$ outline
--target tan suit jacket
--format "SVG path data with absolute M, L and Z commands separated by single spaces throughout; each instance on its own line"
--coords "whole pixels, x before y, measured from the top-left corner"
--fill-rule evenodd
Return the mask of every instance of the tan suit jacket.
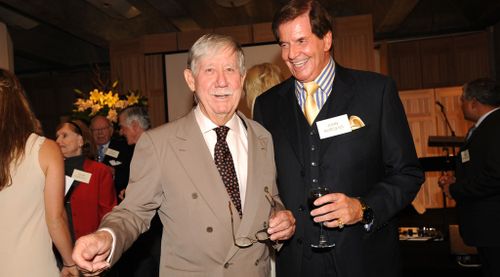
M 162 250 L 159 276 L 268 276 L 270 271 L 269 250 L 267 244 L 257 243 L 247 248 L 238 248 L 233 243 L 230 214 L 228 206 L 230 199 L 194 116 L 192 110 L 188 115 L 174 122 L 159 127 L 143 134 L 136 146 L 132 161 L 130 178 L 125 200 L 103 219 L 100 227 L 111 228 L 116 234 L 116 247 L 112 259 L 112 265 L 141 233 L 149 228 L 150 221 L 157 209 L 163 225 Z M 245 123 L 248 135 L 248 175 L 246 196 L 242 220 L 232 205 L 236 237 L 252 237 L 267 224 L 271 208 L 265 196 L 266 187 L 273 195 L 277 194 L 273 145 L 271 135 L 260 125 L 239 114 Z

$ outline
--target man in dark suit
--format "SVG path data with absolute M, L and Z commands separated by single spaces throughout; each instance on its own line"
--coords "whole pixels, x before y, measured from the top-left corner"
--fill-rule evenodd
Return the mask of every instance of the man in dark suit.
M 465 119 L 475 123 L 467 134 L 466 142 L 461 148 L 457 159 L 455 176 L 445 175 L 439 178 L 439 184 L 447 196 L 456 200 L 459 218 L 460 233 L 464 241 L 468 245 L 477 247 L 482 265 L 483 276 L 500 276 L 500 237 L 497 232 L 500 228 L 500 85 L 492 80 L 483 78 L 472 81 L 466 84 L 461 98 L 463 111 Z
M 129 177 L 130 163 L 133 155 L 134 147 L 128 144 L 124 139 L 119 137 L 115 138 L 113 136 L 114 131 L 113 124 L 104 116 L 98 115 L 92 118 L 90 127 L 93 137 L 98 148 L 96 160 L 109 166 L 113 169 L 113 173 L 116 192 L 120 200 L 123 200 L 119 196 L 123 194 L 128 183 Z
M 182 118 L 143 133 L 137 142 L 132 163 L 130 183 L 124 201 L 102 220 L 100 230 L 76 241 L 73 255 L 74 260 L 83 270 L 97 273 L 114 263 L 141 233 L 148 229 L 151 219 L 157 210 L 163 226 L 160 276 L 229 276 L 268 277 L 270 272 L 269 246 L 274 245 L 271 241 L 282 241 L 291 237 L 295 229 L 294 219 L 291 212 L 283 210 L 277 193 L 273 146 L 271 135 L 259 124 L 235 111 L 241 99 L 245 71 L 243 50 L 232 38 L 224 35 L 206 34 L 196 41 L 188 55 L 188 67 L 183 73 L 189 87 L 195 94 L 198 101 L 196 107 Z
M 419 166 L 407 121 L 394 82 L 387 77 L 374 73 L 353 70 L 342 67 L 333 60 L 331 52 L 333 38 L 331 20 L 325 9 L 317 1 L 291 0 L 274 16 L 273 30 L 281 48 L 281 55 L 293 76 L 257 98 L 254 110 L 254 118 L 263 124 L 273 136 L 280 194 L 286 206 L 293 212 L 297 222 L 296 233 L 277 255 L 277 276 L 354 276 L 358 277 L 381 276 L 399 276 L 398 234 L 396 214 L 410 203 L 418 191 L 423 180 L 423 173 Z M 325 186 L 332 192 L 316 200 L 312 209 L 308 207 L 307 199 L 310 188 Z M 327 239 L 335 247 L 319 249 L 310 246 L 319 242 L 319 222 L 326 227 Z

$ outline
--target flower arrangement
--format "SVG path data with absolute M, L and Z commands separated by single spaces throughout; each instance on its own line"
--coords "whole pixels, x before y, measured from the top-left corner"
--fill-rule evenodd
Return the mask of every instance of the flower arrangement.
M 118 120 L 118 113 L 123 109 L 130 106 L 137 105 L 147 107 L 147 97 L 141 96 L 139 92 L 130 91 L 126 94 L 119 94 L 117 89 L 118 81 L 115 81 L 109 90 L 103 89 L 94 89 L 89 92 L 88 95 L 77 89 L 74 89 L 78 96 L 74 104 L 75 108 L 73 111 L 73 117 L 77 119 L 81 119 L 89 123 L 91 118 L 97 115 L 102 115 L 107 117 L 112 122 L 116 124 Z

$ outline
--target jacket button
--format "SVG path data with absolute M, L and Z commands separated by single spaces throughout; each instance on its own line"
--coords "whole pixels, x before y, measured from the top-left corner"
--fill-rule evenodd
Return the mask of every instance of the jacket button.
M 227 261 L 224 265 L 224 268 L 227 268 L 225 269 L 229 268 L 230 265 Z
M 297 244 L 301 245 L 303 241 L 301 240 L 303 239 L 299 238 L 297 240 Z
M 300 212 L 304 211 L 304 207 L 305 206 L 301 205 L 298 207 L 298 211 L 300 211 Z
M 206 231 L 209 233 L 213 232 L 213 228 L 212 227 L 208 227 L 207 226 Z
M 305 176 L 305 174 L 304 170 L 301 170 L 300 172 L 300 176 L 303 177 Z
M 192 199 L 197 199 L 198 198 L 198 194 L 196 193 L 192 193 Z

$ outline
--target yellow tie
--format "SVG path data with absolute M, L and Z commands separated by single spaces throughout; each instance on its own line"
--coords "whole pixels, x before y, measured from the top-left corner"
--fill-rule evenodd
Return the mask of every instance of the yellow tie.
M 307 82 L 309 83 L 304 83 L 304 88 L 306 92 L 306 97 L 304 109 L 304 114 L 310 126 L 313 122 L 319 112 L 319 111 L 318 107 L 314 98 L 314 96 L 319 86 L 317 83 L 313 82 Z

